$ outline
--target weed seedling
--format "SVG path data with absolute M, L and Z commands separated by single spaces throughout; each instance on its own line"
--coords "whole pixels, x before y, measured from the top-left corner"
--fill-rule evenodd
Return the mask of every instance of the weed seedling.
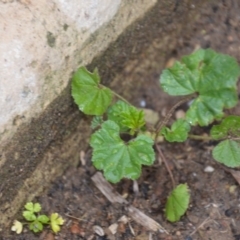
M 36 203 L 29 202 L 25 205 L 25 209 L 22 214 L 24 218 L 27 222 L 25 223 L 15 220 L 11 229 L 11 230 L 17 232 L 15 233 L 20 234 L 22 232 L 23 228 L 23 224 L 27 224 L 29 227 L 29 229 L 35 233 L 40 233 L 43 229 L 44 225 L 50 225 L 53 232 L 56 233 L 60 231 L 60 225 L 63 225 L 64 221 L 62 217 L 57 214 L 59 213 L 52 213 L 49 217 L 45 215 L 40 214 L 41 209 L 41 205 L 38 203 Z
M 212 125 L 210 135 L 206 138 L 219 142 L 213 150 L 213 159 L 229 167 L 240 167 L 240 116 L 228 116 L 224 113 L 224 109 L 232 108 L 238 103 L 237 86 L 237 81 L 240 74 L 239 66 L 235 59 L 227 55 L 217 53 L 210 49 L 200 49 L 190 55 L 184 57 L 170 68 L 163 70 L 160 79 L 161 88 L 171 96 L 185 96 L 179 102 L 174 105 L 163 119 L 152 129 L 147 129 L 143 110 L 138 109 L 116 93 L 100 83 L 100 77 L 96 68 L 92 74 L 85 67 L 81 67 L 74 75 L 72 81 L 72 95 L 80 110 L 87 115 L 93 115 L 92 128 L 97 130 L 91 135 L 90 144 L 93 149 L 92 162 L 97 169 L 103 170 L 105 178 L 112 183 L 117 183 L 123 178 L 136 179 L 141 175 L 141 165 L 152 165 L 155 160 L 153 145 L 168 169 L 174 188 L 167 201 L 166 208 L 166 218 L 172 222 L 178 221 L 188 208 L 190 196 L 187 184 L 181 184 L 176 187 L 174 179 L 168 167 L 167 162 L 157 141 L 158 137 L 162 136 L 167 142 L 183 142 L 190 138 L 205 140 L 206 137 L 191 134 L 191 128 L 197 125 L 201 127 Z M 169 121 L 177 107 L 184 103 L 188 103 L 189 107 L 184 118 L 175 120 L 172 125 L 168 126 Z M 124 141 L 121 137 L 122 133 L 130 135 L 130 141 Z M 119 101 L 113 101 L 116 97 Z

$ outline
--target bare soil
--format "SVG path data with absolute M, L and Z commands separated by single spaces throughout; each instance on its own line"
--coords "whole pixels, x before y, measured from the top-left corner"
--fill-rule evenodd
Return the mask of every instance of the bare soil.
M 47 213 L 57 212 L 65 219 L 65 223 L 60 233 L 55 236 L 50 229 L 46 229 L 40 234 L 36 235 L 25 229 L 23 234 L 19 235 L 13 233 L 0 239 L 5 240 L 33 240 L 37 239 L 48 240 L 56 239 L 61 240 L 93 239 L 100 240 L 127 239 L 145 240 L 155 239 L 171 240 L 175 239 L 194 240 L 236 240 L 240 239 L 240 188 L 238 183 L 227 169 L 214 161 L 211 155 L 211 151 L 216 142 L 187 140 L 187 142 L 174 144 L 162 143 L 161 148 L 168 161 L 176 182 L 188 184 L 191 192 L 191 201 L 188 211 L 179 222 L 173 224 L 166 221 L 164 217 L 164 208 L 167 197 L 172 188 L 171 180 L 165 166 L 157 161 L 152 167 L 144 167 L 142 175 L 137 181 L 139 189 L 138 193 L 133 190 L 133 182 L 129 180 L 124 180 L 113 186 L 115 190 L 127 199 L 129 203 L 136 207 L 162 225 L 170 234 L 151 232 L 130 219 L 127 223 L 117 221 L 128 213 L 123 205 L 110 203 L 95 186 L 91 179 L 96 170 L 91 166 L 91 149 L 79 149 L 82 153 L 82 157 L 77 168 L 68 169 L 63 176 L 56 180 L 46 194 L 38 197 L 34 200 L 41 203 L 43 211 Z M 215 5 L 210 5 L 205 9 L 199 9 L 201 18 L 196 21 L 194 32 L 177 40 L 176 48 L 166 57 L 165 66 L 175 59 L 180 59 L 183 55 L 191 53 L 195 48 L 212 48 L 217 51 L 231 55 L 240 62 L 240 0 L 222 1 Z M 130 89 L 132 93 L 133 104 L 139 108 L 142 101 L 146 101 L 146 107 L 156 110 L 162 117 L 178 99 L 170 98 L 159 89 L 159 71 L 148 76 L 149 59 L 143 62 L 141 58 L 141 64 L 137 62 L 129 63 L 125 70 L 128 81 L 117 87 Z M 117 222 L 116 233 L 111 234 L 108 227 Z M 149 52 L 156 52 L 158 41 L 149 48 Z M 101 236 L 96 230 L 96 226 L 103 229 L 105 235 Z M 230 111 L 240 115 L 240 105 Z M 204 172 L 207 166 L 213 167 L 213 172 Z M 194 130 L 202 134 L 208 133 L 208 127 L 202 132 L 198 129 Z M 178 109 L 185 110 L 185 105 Z

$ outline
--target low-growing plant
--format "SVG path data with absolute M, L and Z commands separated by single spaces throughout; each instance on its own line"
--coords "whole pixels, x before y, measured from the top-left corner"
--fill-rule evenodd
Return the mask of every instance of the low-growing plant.
M 228 115 L 223 111 L 235 106 L 238 102 L 237 85 L 240 69 L 236 60 L 228 55 L 220 54 L 210 49 L 199 49 L 190 55 L 182 57 L 181 61 L 176 61 L 172 67 L 163 70 L 160 79 L 161 88 L 171 96 L 185 96 L 171 108 L 165 117 L 152 128 L 148 130 L 144 116 L 144 111 L 133 106 L 121 96 L 100 83 L 100 77 L 96 68 L 92 74 L 85 67 L 81 67 L 74 75 L 72 81 L 72 95 L 76 104 L 83 113 L 94 116 L 91 125 L 96 131 L 91 135 L 90 144 L 93 149 L 92 162 L 97 169 L 103 170 L 105 178 L 112 183 L 117 183 L 123 178 L 136 179 L 141 175 L 141 165 L 152 165 L 155 160 L 155 152 L 153 146 L 163 160 L 170 174 L 174 188 L 167 201 L 166 208 L 166 217 L 170 222 L 178 221 L 188 208 L 190 196 L 187 184 L 181 184 L 176 187 L 171 172 L 168 167 L 166 160 L 157 141 L 158 137 L 162 136 L 167 142 L 185 142 L 188 138 L 213 140 L 220 142 L 213 148 L 213 159 L 229 167 L 240 167 L 240 116 Z M 184 118 L 178 119 L 169 127 L 168 123 L 175 110 L 183 103 L 188 103 L 188 109 Z M 209 137 L 190 134 L 191 128 L 197 125 L 201 127 L 212 125 Z M 127 142 L 122 135 L 128 134 L 130 138 Z M 118 101 L 114 101 L 117 97 Z
M 21 222 L 17 220 L 15 220 L 11 229 L 11 230 L 16 232 L 17 234 L 21 233 L 23 229 L 23 225 L 25 224 L 29 226 L 29 229 L 35 233 L 41 232 L 43 229 L 44 225 L 50 225 L 51 228 L 54 233 L 56 233 L 60 231 L 60 226 L 63 225 L 64 221 L 62 217 L 57 213 L 52 213 L 49 217 L 43 214 L 40 214 L 41 209 L 41 205 L 38 203 L 35 203 L 29 202 L 24 205 L 25 209 L 22 214 L 24 218 L 27 222 Z

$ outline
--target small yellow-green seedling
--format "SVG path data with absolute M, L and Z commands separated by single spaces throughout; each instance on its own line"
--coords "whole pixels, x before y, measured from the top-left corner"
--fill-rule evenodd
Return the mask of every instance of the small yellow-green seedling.
M 13 224 L 11 228 L 11 230 L 17 233 L 18 234 L 20 234 L 22 232 L 23 228 L 23 224 L 17 220 L 14 220 Z
M 21 233 L 23 229 L 23 225 L 28 225 L 30 230 L 34 232 L 34 233 L 38 233 L 42 231 L 45 224 L 46 225 L 50 225 L 53 232 L 56 233 L 60 231 L 60 225 L 63 225 L 64 221 L 62 217 L 57 214 L 59 213 L 52 213 L 49 218 L 47 215 L 41 214 L 40 215 L 41 208 L 41 204 L 37 203 L 28 202 L 24 207 L 25 209 L 22 214 L 24 218 L 27 222 L 23 223 L 17 220 L 14 220 L 11 230 L 16 232 L 17 234 Z
M 57 213 L 52 213 L 50 217 L 50 223 L 51 229 L 52 229 L 54 233 L 56 233 L 60 231 L 60 226 L 63 225 L 64 221 L 62 217 Z

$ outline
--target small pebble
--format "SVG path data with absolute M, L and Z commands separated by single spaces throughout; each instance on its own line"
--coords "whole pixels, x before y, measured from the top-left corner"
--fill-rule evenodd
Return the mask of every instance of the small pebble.
M 175 115 L 176 119 L 184 119 L 185 117 L 185 111 L 184 111 L 180 109 L 181 110 L 176 111 Z
M 176 234 L 177 236 L 181 236 L 181 232 L 179 231 L 177 231 Z
M 115 223 L 111 225 L 110 225 L 108 229 L 109 229 L 112 234 L 115 235 L 117 233 L 118 225 L 119 224 Z
M 176 60 L 175 58 L 170 58 L 167 62 L 165 66 L 165 68 L 169 68 L 173 66 Z
M 229 42 L 233 42 L 233 37 L 232 36 L 228 36 L 227 39 Z
M 229 190 L 230 194 L 234 194 L 236 189 L 237 189 L 237 186 L 235 185 L 233 185 L 229 187 Z
M 141 100 L 140 103 L 140 107 L 145 108 L 146 106 L 146 101 L 145 100 Z
M 125 215 L 122 216 L 122 217 L 118 219 L 118 222 L 121 222 L 125 224 L 129 222 L 129 220 L 127 216 Z
M 143 110 L 144 112 L 144 117 L 146 122 L 154 125 L 159 121 L 159 116 L 158 112 L 154 111 L 153 110 L 144 108 Z
M 226 210 L 225 213 L 226 216 L 229 217 L 234 213 L 234 208 L 230 208 Z
M 99 226 L 95 225 L 94 227 L 93 225 L 93 230 L 96 234 L 100 236 L 104 236 L 105 234 L 103 229 Z
M 208 173 L 212 173 L 215 169 L 211 166 L 207 166 L 206 168 L 205 166 L 204 172 Z
M 128 197 L 128 193 L 126 193 L 128 192 L 124 193 L 123 192 L 122 197 L 126 199 Z
M 190 221 L 194 224 L 198 224 L 199 222 L 199 218 L 197 216 L 193 215 L 189 215 L 188 217 L 189 221 Z
M 133 192 L 136 194 L 140 193 L 139 192 L 139 186 L 137 181 L 135 180 L 133 180 Z

